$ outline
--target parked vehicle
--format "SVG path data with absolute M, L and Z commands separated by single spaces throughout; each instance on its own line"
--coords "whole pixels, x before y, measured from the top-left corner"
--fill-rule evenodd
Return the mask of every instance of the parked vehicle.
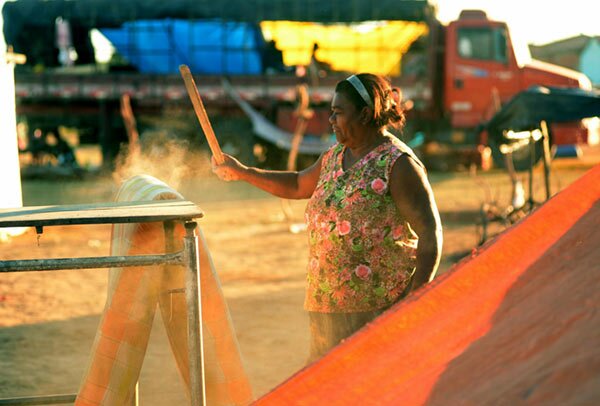
M 4 3 L 4 36 L 16 52 L 28 55 L 28 64 L 16 71 L 17 115 L 32 128 L 61 126 L 79 128 L 82 142 L 100 142 L 105 162 L 112 162 L 126 136 L 119 112 L 119 98 L 129 93 L 140 130 L 157 126 L 198 141 L 199 128 L 177 68 L 180 63 L 189 64 L 222 147 L 245 161 L 283 168 L 296 122 L 294 89 L 300 80 L 309 81 L 312 115 L 300 151 L 309 161 L 334 141 L 328 122 L 330 100 L 335 82 L 366 66 L 384 69 L 394 84 L 401 87 L 408 109 L 408 125 L 400 136 L 417 146 L 430 167 L 445 169 L 475 164 L 486 168 L 490 153 L 501 164 L 499 146 L 487 135 L 484 125 L 505 102 L 532 85 L 591 88 L 590 81 L 581 73 L 537 61 L 523 61 L 505 23 L 489 20 L 483 11 L 465 9 L 457 20 L 444 25 L 435 17 L 435 7 L 426 0 L 382 1 L 376 2 L 333 0 L 327 2 L 270 0 L 213 2 L 184 2 L 132 1 L 117 3 L 106 0 L 17 1 Z M 124 63 L 101 70 L 95 62 L 88 32 L 97 28 L 112 41 Z M 587 122 L 583 121 L 553 126 L 550 139 L 553 144 L 585 143 L 591 138 Z M 282 131 L 268 135 L 254 131 L 249 117 L 223 88 L 223 76 L 242 99 Z M 72 66 L 58 66 L 65 57 L 65 41 L 55 42 L 56 18 L 70 23 L 72 47 L 79 57 Z M 365 31 L 385 33 L 384 29 L 399 21 L 410 23 L 375 41 L 364 43 Z M 531 165 L 528 149 L 512 155 L 518 169 Z M 333 41 L 329 30 L 343 27 L 355 39 Z M 304 79 L 296 75 L 295 65 L 306 65 L 308 72 Z M 340 65 L 340 61 L 357 61 L 356 65 Z M 378 63 L 380 56 L 386 63 Z

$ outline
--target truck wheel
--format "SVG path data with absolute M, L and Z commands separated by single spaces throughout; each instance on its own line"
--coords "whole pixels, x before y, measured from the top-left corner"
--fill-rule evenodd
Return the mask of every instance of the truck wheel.
M 543 147 L 542 140 L 541 138 L 533 144 L 526 145 L 518 149 L 513 152 L 513 164 L 516 171 L 523 171 L 528 170 L 531 166 L 535 166 L 539 162 L 543 155 Z M 505 168 L 505 156 L 500 150 L 500 145 L 494 137 L 489 137 L 489 145 L 492 151 L 492 156 L 495 166 L 501 168 Z M 531 147 L 535 148 L 533 160 L 531 156 Z

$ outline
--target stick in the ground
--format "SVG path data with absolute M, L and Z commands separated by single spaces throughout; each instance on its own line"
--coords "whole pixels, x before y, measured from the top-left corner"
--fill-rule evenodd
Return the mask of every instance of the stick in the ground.
M 222 164 L 224 162 L 224 158 L 216 137 L 213 130 L 206 112 L 201 98 L 191 73 L 187 65 L 180 65 L 179 69 L 182 76 L 189 96 L 191 100 L 197 117 L 207 140 L 213 155 L 218 164 Z
M 127 93 L 121 95 L 120 104 L 121 116 L 122 116 L 126 129 L 128 137 L 129 145 L 129 156 L 135 159 L 139 158 L 141 152 L 141 148 L 139 138 L 139 134 L 137 128 L 135 117 L 132 110 L 130 101 L 130 97 Z

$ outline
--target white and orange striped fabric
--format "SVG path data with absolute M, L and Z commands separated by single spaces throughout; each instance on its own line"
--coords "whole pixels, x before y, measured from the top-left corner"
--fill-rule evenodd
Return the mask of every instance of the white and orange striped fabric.
M 181 266 L 155 266 L 110 269 L 107 301 L 92 349 L 89 364 L 81 384 L 75 405 L 81 406 L 96 405 L 125 405 L 131 403 L 144 358 L 157 305 L 160 309 L 177 366 L 189 392 L 189 366 L 187 347 L 187 320 L 185 295 L 182 291 L 185 285 L 185 269 Z M 237 341 L 227 306 L 202 232 L 198 229 L 200 264 L 207 404 L 213 405 L 248 405 L 253 399 L 251 387 L 244 369 Z M 111 255 L 137 255 L 161 253 L 165 251 L 165 237 L 162 223 L 146 223 L 142 224 L 119 224 L 113 226 L 112 234 Z M 138 175 L 124 182 L 115 199 L 120 202 L 183 199 L 180 194 L 158 179 L 145 175 Z M 175 226 L 175 249 L 180 251 L 185 231 L 181 224 Z

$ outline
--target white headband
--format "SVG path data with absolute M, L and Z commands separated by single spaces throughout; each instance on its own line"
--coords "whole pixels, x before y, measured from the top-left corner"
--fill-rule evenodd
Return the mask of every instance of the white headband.
M 352 75 L 346 79 L 348 82 L 352 84 L 352 85 L 359 94 L 366 104 L 371 108 L 373 108 L 373 103 L 365 87 L 359 78 L 355 75 Z

